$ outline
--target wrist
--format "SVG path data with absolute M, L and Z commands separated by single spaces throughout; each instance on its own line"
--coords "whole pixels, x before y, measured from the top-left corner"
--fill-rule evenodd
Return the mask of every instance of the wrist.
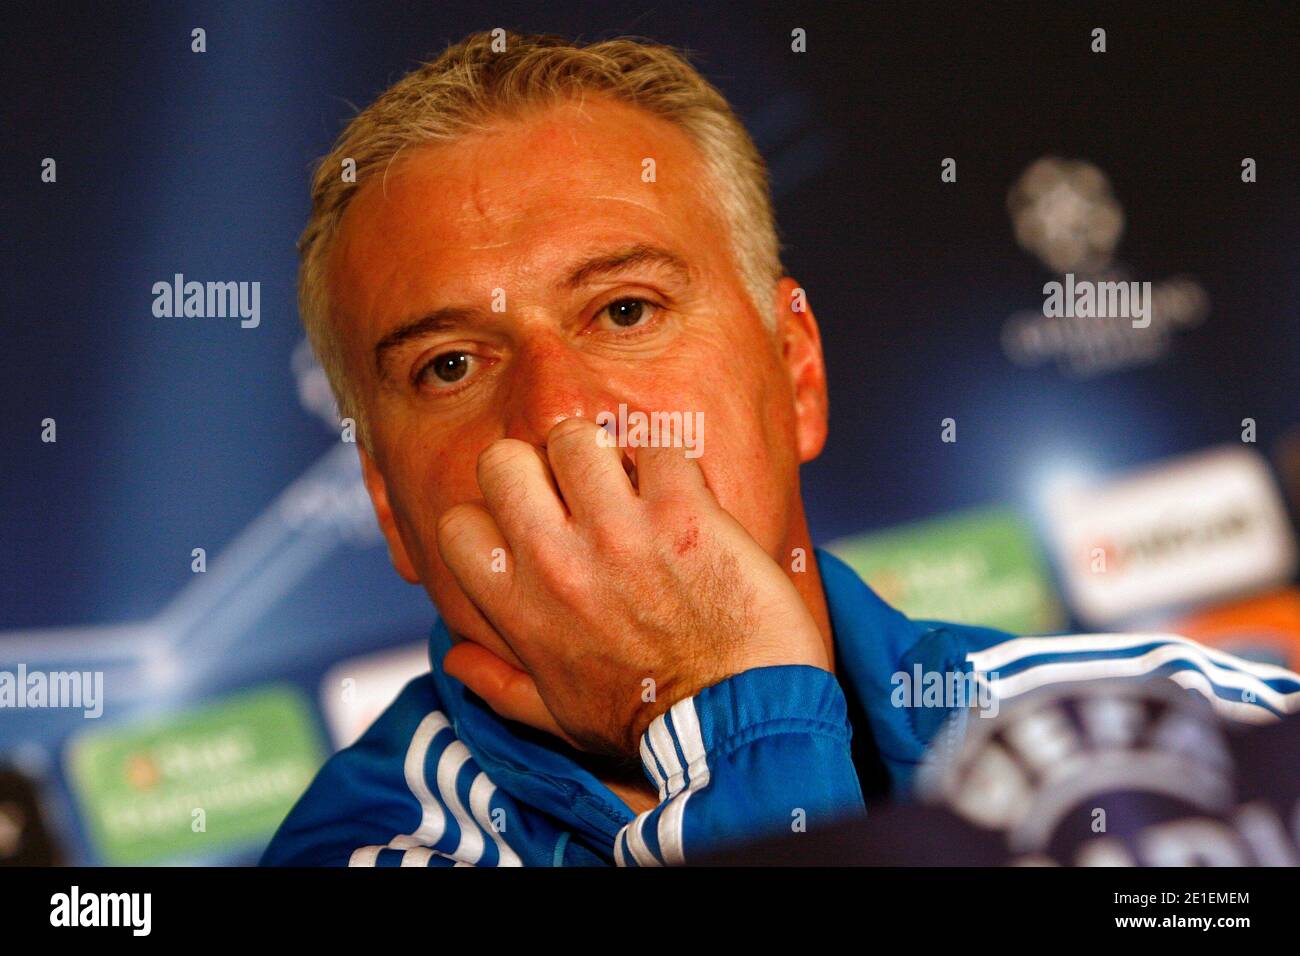
M 665 797 L 672 795 L 707 773 L 708 762 L 722 757 L 761 738 L 783 734 L 832 737 L 846 745 L 851 736 L 846 699 L 837 681 L 827 669 L 804 665 L 784 664 L 750 669 L 726 678 L 676 702 L 650 721 L 640 737 L 639 753 L 645 773 Z

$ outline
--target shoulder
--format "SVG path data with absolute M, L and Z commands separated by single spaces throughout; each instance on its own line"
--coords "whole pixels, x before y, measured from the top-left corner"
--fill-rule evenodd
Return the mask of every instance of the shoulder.
M 1206 697 L 1221 717 L 1249 723 L 1265 723 L 1300 710 L 1300 675 L 1275 665 L 1250 661 L 1172 633 L 1115 633 L 1018 636 L 991 629 L 943 623 L 917 621 L 918 640 L 904 660 L 925 662 L 937 668 L 959 669 L 976 676 L 998 700 L 1006 701 L 1045 686 L 1104 679 L 1167 679 Z
M 357 848 L 387 844 L 395 834 L 409 833 L 419 825 L 421 805 L 408 783 L 408 762 L 418 758 L 420 766 L 415 768 L 422 777 L 424 756 L 437 733 L 451 725 L 441 710 L 432 678 L 427 673 L 410 681 L 396 699 L 356 743 L 332 755 L 278 829 L 260 861 L 265 866 L 347 865 Z

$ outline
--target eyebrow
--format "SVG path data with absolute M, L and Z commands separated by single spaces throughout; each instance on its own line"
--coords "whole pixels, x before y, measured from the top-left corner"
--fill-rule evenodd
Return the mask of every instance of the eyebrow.
M 645 244 L 638 244 L 612 252 L 591 257 L 577 264 L 562 283 L 563 288 L 575 289 L 611 274 L 639 266 L 654 266 L 666 269 L 676 274 L 681 281 L 689 281 L 690 271 L 685 261 L 675 254 L 659 247 Z
M 689 281 L 690 269 L 681 257 L 662 248 L 646 244 L 637 244 L 611 252 L 592 256 L 576 264 L 560 284 L 562 288 L 573 290 L 604 277 L 639 266 L 651 266 L 665 269 L 675 274 L 680 281 Z M 385 374 L 385 364 L 388 354 L 408 341 L 440 332 L 483 316 L 481 309 L 452 306 L 440 309 L 401 325 L 385 334 L 374 348 L 375 368 L 382 378 Z
M 460 307 L 446 307 L 438 310 L 399 326 L 386 334 L 376 345 L 374 349 L 375 367 L 382 378 L 384 374 L 384 366 L 388 353 L 410 340 L 437 333 L 463 323 L 472 318 L 480 316 L 482 310 Z

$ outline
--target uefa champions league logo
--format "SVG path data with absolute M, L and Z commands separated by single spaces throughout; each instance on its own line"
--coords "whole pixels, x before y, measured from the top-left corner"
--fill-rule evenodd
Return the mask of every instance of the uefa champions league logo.
M 1044 157 L 1030 165 L 1008 192 L 1007 205 L 1017 243 L 1058 278 L 1043 288 L 1054 307 L 1017 312 L 1005 322 L 1002 333 L 1003 353 L 1018 366 L 1035 367 L 1051 361 L 1069 377 L 1080 378 L 1153 363 L 1167 352 L 1172 332 L 1201 324 L 1209 313 L 1209 297 L 1197 280 L 1183 275 L 1157 283 L 1132 281 L 1131 270 L 1114 258 L 1127 217 L 1103 171 L 1086 161 Z M 1109 302 L 1124 292 L 1122 309 L 1106 309 L 1107 296 L 1091 297 L 1094 289 L 1110 291 Z M 1086 307 L 1075 309 L 1075 289 Z
M 1049 157 L 1038 160 L 1027 169 L 1009 192 L 1007 202 L 1017 242 L 1055 274 L 1074 272 L 1093 273 L 1103 270 L 1110 262 L 1125 225 L 1124 211 L 1113 195 L 1108 179 L 1096 166 L 1082 161 L 1069 161 Z

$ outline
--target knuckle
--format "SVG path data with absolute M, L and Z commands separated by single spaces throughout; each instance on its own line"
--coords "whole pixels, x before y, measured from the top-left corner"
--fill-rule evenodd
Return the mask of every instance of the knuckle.
M 568 463 L 592 459 L 593 453 L 598 447 L 596 433 L 604 431 L 593 424 L 581 419 L 571 418 L 560 422 L 552 428 L 547 438 L 547 457 L 559 458 Z
M 551 428 L 547 438 L 548 446 L 553 443 L 560 444 L 573 444 L 591 439 L 594 444 L 594 433 L 599 429 L 594 423 L 582 418 L 572 417 L 561 420 Z
M 655 498 L 647 502 L 647 507 L 651 514 L 651 521 L 656 528 L 674 528 L 684 525 L 693 520 L 698 521 L 702 516 L 702 510 L 689 491 L 675 488 L 666 488 L 661 490 Z
M 548 590 L 567 605 L 572 606 L 581 603 L 587 592 L 589 585 L 586 577 L 580 570 L 575 562 L 564 558 L 558 558 L 544 553 L 537 555 L 536 564 Z
M 492 475 L 511 468 L 525 460 L 527 456 L 535 454 L 531 446 L 516 439 L 499 439 L 487 446 L 479 455 L 478 468 L 480 475 Z
M 590 522 L 584 530 L 590 547 L 604 565 L 616 567 L 621 565 L 629 551 L 636 550 L 637 540 L 636 525 L 629 514 L 611 511 Z

